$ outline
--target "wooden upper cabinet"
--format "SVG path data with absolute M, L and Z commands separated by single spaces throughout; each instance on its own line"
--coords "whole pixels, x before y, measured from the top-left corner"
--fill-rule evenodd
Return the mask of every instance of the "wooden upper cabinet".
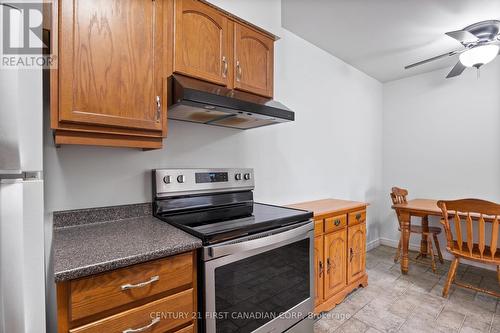
M 353 281 L 364 275 L 365 271 L 366 251 L 366 223 L 361 223 L 353 226 L 348 227 L 348 241 L 349 247 L 347 255 L 348 257 L 347 273 L 348 283 Z
M 325 299 L 334 295 L 346 286 L 346 259 L 347 237 L 346 229 L 344 229 L 325 235 L 324 240 L 325 244 L 326 270 L 324 291 L 325 293 Z
M 174 53 L 174 71 L 183 74 L 212 82 L 217 84 L 228 85 L 228 74 L 231 60 L 230 47 L 230 33 L 228 26 L 232 24 L 223 13 L 216 10 L 208 5 L 195 0 L 175 0 L 174 18 L 175 22 Z
M 162 33 L 163 29 L 162 2 L 149 0 L 60 0 L 60 9 L 59 45 L 60 49 L 59 72 L 59 122 L 158 131 L 162 131 L 167 115 L 162 109 L 164 103 L 162 69 Z
M 269 37 L 250 28 L 236 22 L 234 26 L 234 87 L 237 89 L 261 95 L 267 97 L 273 97 L 273 68 L 274 46 L 274 40 Z

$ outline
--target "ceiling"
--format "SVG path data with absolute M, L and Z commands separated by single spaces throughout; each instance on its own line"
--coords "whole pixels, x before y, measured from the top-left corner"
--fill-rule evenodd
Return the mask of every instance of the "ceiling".
M 443 33 L 449 31 L 458 30 L 478 21 L 496 19 L 500 19 L 500 0 L 308 0 L 282 0 L 282 25 L 287 29 L 355 67 L 381 82 L 385 82 L 447 67 L 451 68 L 458 60 L 458 56 L 448 58 L 405 71 L 403 66 L 460 48 L 460 44 Z

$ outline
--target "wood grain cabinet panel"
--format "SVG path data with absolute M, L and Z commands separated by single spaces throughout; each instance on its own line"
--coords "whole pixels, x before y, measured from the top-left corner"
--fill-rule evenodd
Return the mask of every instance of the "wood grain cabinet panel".
M 173 256 L 130 266 L 99 274 L 78 279 L 57 283 L 58 333 L 106 333 L 123 332 L 194 333 L 197 329 L 197 322 L 195 314 L 197 310 L 197 282 L 196 251 L 191 251 Z
M 225 15 L 208 5 L 196 0 L 175 0 L 175 17 L 174 60 L 174 71 L 183 74 L 223 85 L 227 85 L 228 81 L 228 73 L 231 59 L 230 46 L 230 33 L 228 27 L 229 21 Z
M 162 58 L 162 44 L 163 18 L 161 1 L 141 0 L 60 0 L 60 18 L 59 41 L 60 50 L 59 69 L 59 121 L 73 123 L 150 130 L 162 131 L 165 115 L 160 104 L 165 101 L 163 97 Z
M 345 214 L 341 215 L 335 216 L 328 218 L 325 219 L 325 233 L 345 228 L 347 223 L 347 216 Z
M 86 325 L 68 331 L 72 333 L 122 333 L 128 330 L 135 332 L 161 333 L 169 331 L 192 320 L 193 308 L 193 289 L 189 289 L 177 294 L 164 298 L 158 300 L 128 311 L 120 313 Z M 154 316 L 159 313 L 159 316 Z
M 349 246 L 348 257 L 348 273 L 347 271 L 348 282 L 352 282 L 359 278 L 365 274 L 366 248 L 366 223 L 361 223 L 353 226 L 348 227 L 348 242 Z
M 193 258 L 191 252 L 180 255 L 116 270 L 112 272 L 75 280 L 70 283 L 71 320 L 76 320 L 129 303 L 178 288 L 192 286 L 193 280 Z M 127 285 L 132 285 L 127 289 L 122 289 Z
M 348 224 L 351 225 L 357 224 L 360 223 L 365 223 L 366 221 L 366 211 L 364 210 L 360 210 L 362 211 L 356 211 L 348 214 Z
M 190 326 L 184 328 L 177 331 L 174 332 L 176 333 L 195 333 L 195 330 L 194 325 L 190 325 Z
M 324 286 L 325 299 L 330 297 L 335 294 L 346 286 L 346 260 L 347 238 L 347 231 L 344 229 L 325 235 L 324 239 L 325 245 L 324 252 L 326 264 L 325 287 Z
M 274 43 L 273 39 L 239 23 L 235 23 L 234 28 L 234 54 L 235 60 L 234 79 L 234 88 L 268 97 L 273 97 L 273 71 Z
M 318 236 L 320 237 L 315 237 L 314 244 L 314 249 L 315 271 L 315 305 L 320 304 L 323 300 L 324 276 L 325 272 L 323 252 L 324 254 L 323 236 Z

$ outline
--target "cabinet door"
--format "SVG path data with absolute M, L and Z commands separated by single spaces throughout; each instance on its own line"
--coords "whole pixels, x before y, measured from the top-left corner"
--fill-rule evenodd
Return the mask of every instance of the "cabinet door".
M 249 28 L 238 23 L 235 23 L 235 40 L 234 44 L 235 60 L 235 72 L 234 87 L 237 89 L 254 93 L 268 97 L 273 97 L 273 65 L 274 41 L 270 38 Z
M 366 251 L 366 223 L 361 223 L 348 228 L 348 283 L 352 282 L 357 279 L 364 275 L 365 271 Z
M 345 228 L 344 229 L 325 235 L 325 256 L 326 264 L 325 287 L 325 298 L 329 298 L 341 290 L 346 286 L 346 260 L 347 238 L 347 232 Z
M 223 85 L 227 85 L 228 81 L 228 71 L 230 64 L 230 55 L 228 27 L 228 19 L 221 13 L 208 5 L 196 0 L 175 0 L 175 7 L 174 69 L 175 73 L 176 72 Z
M 315 287 L 315 304 L 316 306 L 322 303 L 324 298 L 323 292 L 324 284 L 324 274 L 325 274 L 323 253 L 324 249 L 323 244 L 323 236 L 316 236 L 314 242 L 314 249 L 315 271 L 315 281 L 314 279 Z
M 60 0 L 59 57 L 59 122 L 109 126 L 161 131 L 166 120 L 165 113 L 161 110 L 163 80 L 160 74 L 162 70 L 162 3 L 158 1 L 144 0 Z

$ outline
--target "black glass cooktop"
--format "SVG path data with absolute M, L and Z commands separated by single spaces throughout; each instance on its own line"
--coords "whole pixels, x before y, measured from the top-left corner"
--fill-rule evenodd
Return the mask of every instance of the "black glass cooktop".
M 312 212 L 289 208 L 246 201 L 230 205 L 212 206 L 205 206 L 198 209 L 171 211 L 163 211 L 157 206 L 155 216 L 202 239 L 204 245 L 211 244 L 247 235 L 274 229 L 306 221 L 313 216 Z

